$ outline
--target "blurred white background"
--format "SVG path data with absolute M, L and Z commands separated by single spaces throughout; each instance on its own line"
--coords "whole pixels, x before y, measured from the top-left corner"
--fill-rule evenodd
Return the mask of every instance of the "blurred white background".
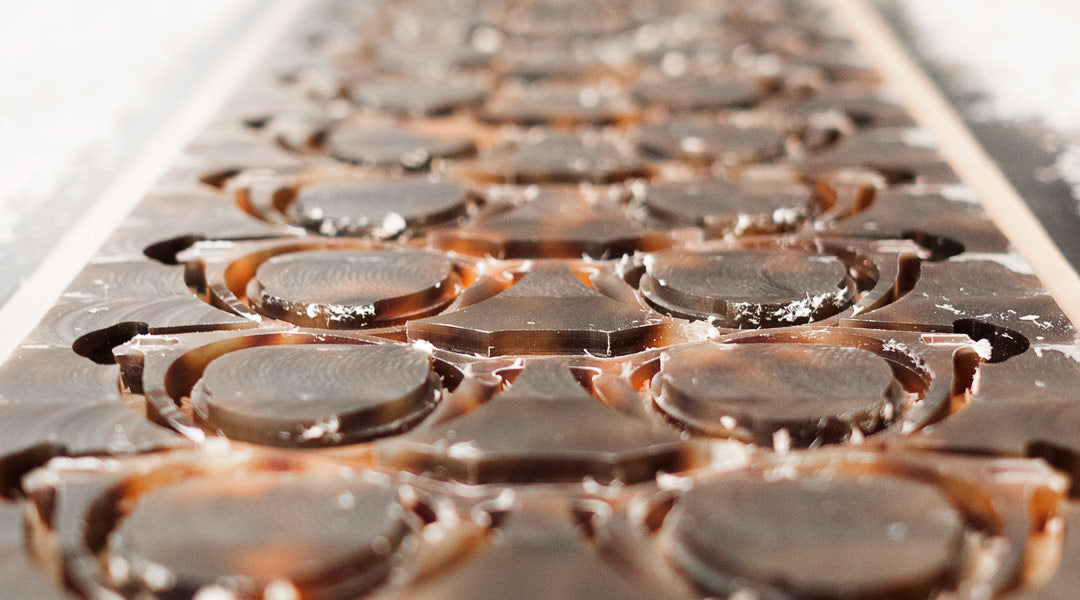
M 968 122 L 973 131 L 1031 207 L 1066 257 L 1080 270 L 1080 50 L 1076 33 L 1080 28 L 1080 3 L 1075 0 L 876 0 L 891 9 L 894 23 L 904 30 L 914 55 L 932 70 L 938 82 Z
M 115 174 L 182 103 L 201 81 L 201 76 L 235 41 L 266 3 L 255 0 L 98 0 L 0 0 L 0 225 L 0 305 L 86 205 L 91 202 Z
M 921 51 L 934 58 L 963 68 L 974 91 L 987 92 L 986 104 L 981 108 L 987 112 L 986 118 L 1008 119 L 1041 118 L 1054 128 L 1080 129 L 1080 44 L 1077 40 L 1077 29 L 1080 24 L 1080 3 L 1075 0 L 906 0 L 902 4 L 910 15 L 922 44 Z

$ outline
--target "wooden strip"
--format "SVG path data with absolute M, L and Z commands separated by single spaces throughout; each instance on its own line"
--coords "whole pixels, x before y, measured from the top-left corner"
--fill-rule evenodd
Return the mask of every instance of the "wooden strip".
M 833 10 L 845 29 L 873 61 L 885 79 L 893 85 L 918 125 L 930 133 L 963 182 L 973 190 L 998 228 L 1004 233 L 1014 247 L 1029 263 L 1055 300 L 1074 324 L 1080 325 L 1080 277 L 1053 242 L 1026 203 L 965 125 L 960 117 L 941 92 L 905 49 L 893 31 L 864 0 L 830 0 Z
M 213 116 L 245 75 L 308 5 L 311 0 L 279 0 L 219 64 L 188 104 L 157 133 L 147 145 L 110 185 L 0 310 L 0 362 L 4 361 L 40 320 L 70 282 L 132 209 L 145 195 L 209 118 Z

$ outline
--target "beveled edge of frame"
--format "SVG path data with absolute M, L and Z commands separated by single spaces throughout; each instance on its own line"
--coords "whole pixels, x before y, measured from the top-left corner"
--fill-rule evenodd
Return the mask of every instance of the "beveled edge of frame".
M 942 153 L 964 183 L 973 190 L 994 223 L 1015 249 L 1030 265 L 1050 294 L 1073 324 L 1080 327 L 1080 276 L 1063 255 L 1024 200 L 964 123 L 957 111 L 905 48 L 895 32 L 866 0 L 828 0 L 835 15 L 851 37 L 870 58 L 883 76 L 896 90 L 902 103 L 920 127 L 930 133 Z

